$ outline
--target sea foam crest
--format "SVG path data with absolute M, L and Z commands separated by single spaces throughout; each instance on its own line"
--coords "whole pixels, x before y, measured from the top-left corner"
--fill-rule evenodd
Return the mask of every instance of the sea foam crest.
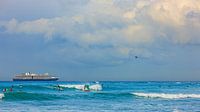
M 99 84 L 95 84 L 88 87 L 92 90 L 94 90 L 98 91 L 102 90 L 102 86 Z
M 0 98 L 1 100 L 4 96 L 4 94 L 0 94 Z
M 200 98 L 200 94 L 172 94 L 158 93 L 133 93 L 131 94 L 143 97 L 158 98 L 173 99 L 189 98 Z
M 77 85 L 79 84 L 75 85 L 69 85 L 71 84 L 67 85 L 59 85 L 60 87 L 71 88 L 77 89 L 84 90 L 84 88 L 85 84 Z M 90 90 L 98 91 L 102 90 L 102 86 L 99 84 L 92 84 L 94 85 L 89 85 Z
M 83 89 L 84 87 L 84 85 L 72 85 L 68 84 L 70 85 L 59 85 L 60 87 L 69 88 L 79 89 Z

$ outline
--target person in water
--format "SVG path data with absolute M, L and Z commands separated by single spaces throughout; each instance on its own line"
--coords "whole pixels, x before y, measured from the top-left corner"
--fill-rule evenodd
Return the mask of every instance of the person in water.
M 11 93 L 13 90 L 11 86 L 10 91 Z
M 10 88 L 5 88 L 4 87 L 3 92 L 12 92 L 13 90 L 13 86 Z
M 3 92 L 6 92 L 6 88 L 5 89 L 4 87 Z

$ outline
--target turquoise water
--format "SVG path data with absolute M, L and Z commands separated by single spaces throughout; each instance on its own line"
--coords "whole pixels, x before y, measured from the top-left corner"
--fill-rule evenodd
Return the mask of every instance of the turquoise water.
M 8 88 L 8 92 L 0 92 L 0 112 L 39 112 L 95 112 L 97 111 L 106 112 L 157 112 L 200 112 L 200 82 L 0 82 L 0 89 Z M 85 84 L 88 84 L 91 90 L 92 91 L 86 92 L 82 90 Z M 12 91 L 9 89 L 13 86 Z

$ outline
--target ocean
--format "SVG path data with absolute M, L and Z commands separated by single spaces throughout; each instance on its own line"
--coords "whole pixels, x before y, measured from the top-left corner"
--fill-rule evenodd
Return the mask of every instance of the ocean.
M 0 90 L 2 90 L 0 93 L 0 112 L 200 112 L 200 82 L 141 82 L 111 81 L 89 82 L 62 82 L 59 81 L 55 82 L 0 82 Z M 84 86 L 85 84 L 89 85 L 90 91 L 83 91 Z M 5 88 L 7 89 L 5 93 Z

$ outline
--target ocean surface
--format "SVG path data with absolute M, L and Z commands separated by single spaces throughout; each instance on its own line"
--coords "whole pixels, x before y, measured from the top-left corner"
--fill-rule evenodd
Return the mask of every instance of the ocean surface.
M 122 82 L 119 81 L 117 82 L 102 81 L 98 82 L 61 82 L 0 82 L 0 112 L 200 112 L 200 82 Z M 84 86 L 85 84 L 89 85 L 90 91 L 83 91 Z M 7 89 L 5 93 L 5 88 Z

